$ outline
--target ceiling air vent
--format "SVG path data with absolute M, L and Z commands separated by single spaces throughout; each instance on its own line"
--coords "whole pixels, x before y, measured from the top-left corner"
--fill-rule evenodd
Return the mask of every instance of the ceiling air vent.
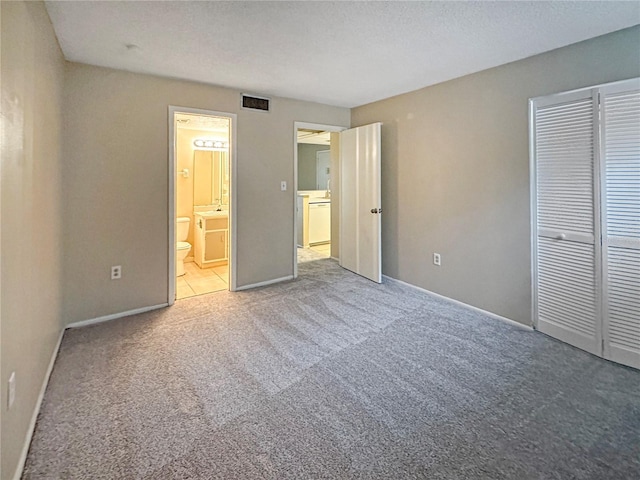
M 242 94 L 242 101 L 241 106 L 245 109 L 256 110 L 260 111 L 269 112 L 270 108 L 270 98 L 260 97 L 253 95 Z

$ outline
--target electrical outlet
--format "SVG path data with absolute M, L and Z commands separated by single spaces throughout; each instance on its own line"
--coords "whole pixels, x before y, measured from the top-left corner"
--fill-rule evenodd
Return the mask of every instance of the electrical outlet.
M 438 253 L 433 253 L 433 261 L 434 265 L 439 266 L 441 266 L 441 255 Z
M 118 266 L 112 266 L 111 269 L 111 280 L 121 279 L 122 277 L 122 268 L 119 264 Z
M 8 383 L 8 409 L 12 409 L 11 408 L 15 400 L 16 378 L 16 376 L 15 371 L 11 373 Z
M 281 191 L 286 191 L 287 189 L 287 182 L 285 181 L 281 181 Z

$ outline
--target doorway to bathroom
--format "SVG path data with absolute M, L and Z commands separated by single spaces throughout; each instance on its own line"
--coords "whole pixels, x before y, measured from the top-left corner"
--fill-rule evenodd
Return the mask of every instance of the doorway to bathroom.
M 234 147 L 236 115 L 228 113 L 177 107 L 169 107 L 170 140 L 170 171 L 173 175 L 170 181 L 169 236 L 170 244 L 169 267 L 169 303 L 186 298 L 226 290 L 235 290 L 234 233 Z

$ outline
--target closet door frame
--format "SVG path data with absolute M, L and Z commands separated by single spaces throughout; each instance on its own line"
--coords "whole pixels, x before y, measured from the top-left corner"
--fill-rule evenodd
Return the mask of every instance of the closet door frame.
M 608 315 L 606 301 L 607 282 L 606 235 L 606 190 L 604 183 L 606 174 L 604 134 L 603 93 L 620 92 L 627 90 L 630 85 L 638 85 L 640 79 L 634 78 L 529 99 L 530 210 L 531 220 L 532 322 L 535 329 L 539 331 L 539 307 L 538 303 L 539 293 L 538 289 L 539 275 L 538 267 L 539 263 L 538 252 L 539 247 L 538 208 L 538 172 L 536 143 L 536 114 L 537 108 L 586 97 L 585 93 L 590 92 L 593 104 L 593 214 L 595 285 L 597 324 L 596 322 L 597 351 L 586 350 L 604 358 L 619 361 L 611 355 L 608 332 Z M 572 239 L 567 234 L 567 240 Z

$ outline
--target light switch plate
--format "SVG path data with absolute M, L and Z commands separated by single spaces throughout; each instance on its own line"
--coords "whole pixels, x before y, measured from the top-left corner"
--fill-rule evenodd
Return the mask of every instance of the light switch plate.
M 285 181 L 281 181 L 281 191 L 286 191 L 287 189 L 287 182 Z

